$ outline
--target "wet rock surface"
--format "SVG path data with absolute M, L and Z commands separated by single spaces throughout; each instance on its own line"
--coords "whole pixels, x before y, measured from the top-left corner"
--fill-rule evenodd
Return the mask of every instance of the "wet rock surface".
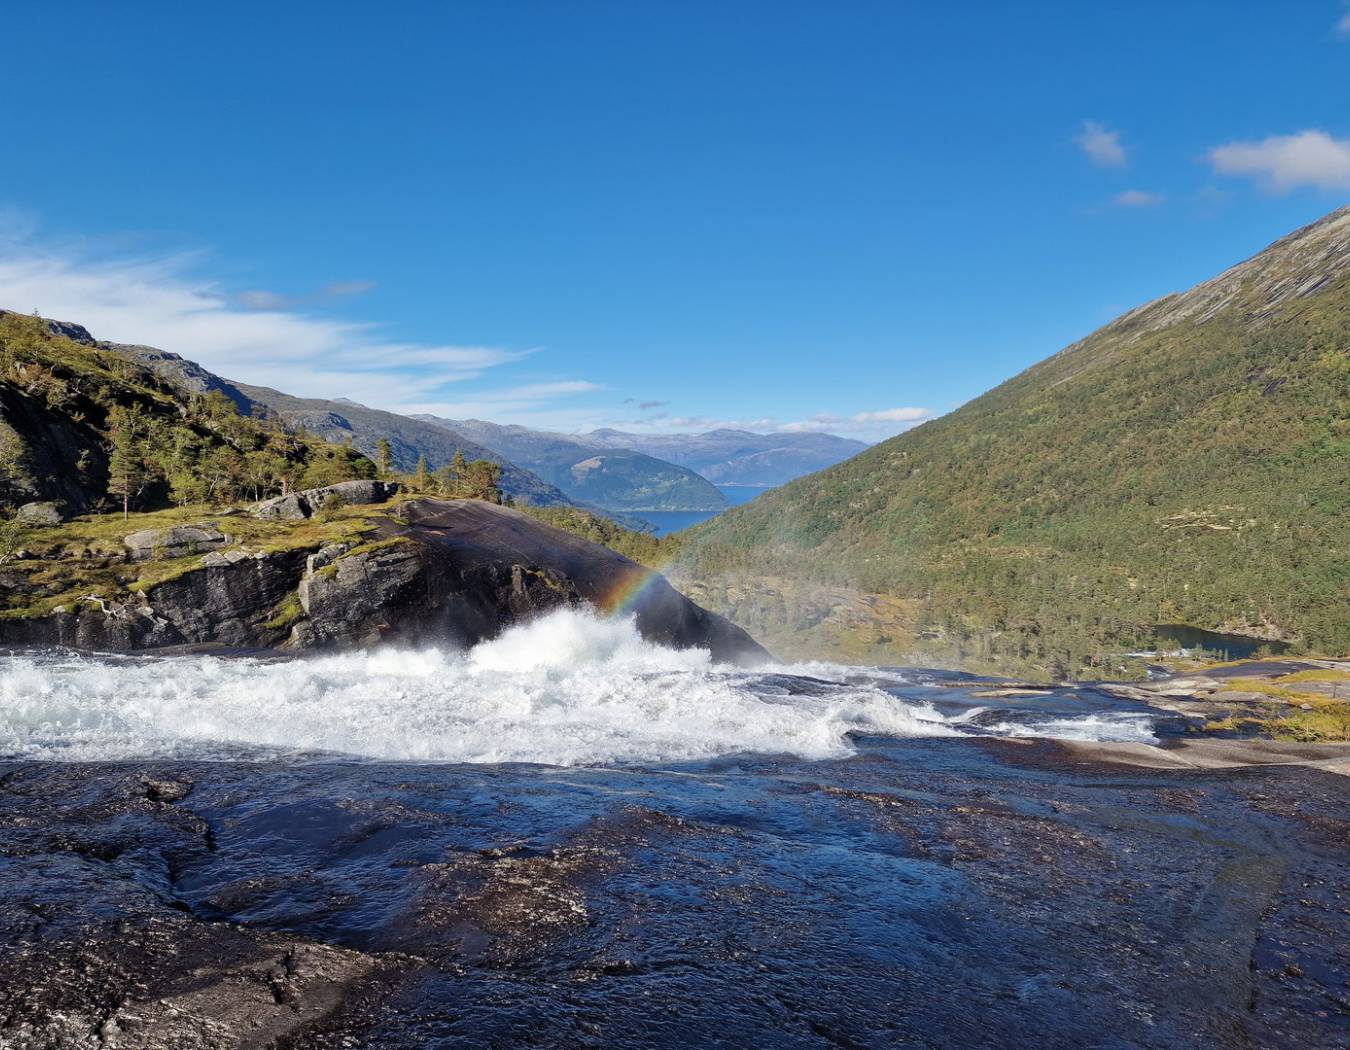
M 676 767 L 621 770 L 321 762 L 91 764 L 3 763 L 0 778 L 0 1047 L 14 1047 L 817 1047 L 1343 1047 L 1350 1038 L 1350 840 L 1346 778 L 1295 766 L 1206 770 L 1140 770 L 1092 761 L 1071 747 L 1046 741 L 866 739 L 854 758 L 826 763 L 747 756 Z
M 448 642 L 467 647 L 496 636 L 506 626 L 558 608 L 593 607 L 605 612 L 631 612 L 644 639 L 677 648 L 705 648 L 719 661 L 755 661 L 769 656 L 744 630 L 688 600 L 659 575 L 609 549 L 548 526 L 510 508 L 475 500 L 425 500 L 407 502 L 400 507 L 401 522 L 382 522 L 371 545 L 349 551 L 319 550 L 298 587 L 298 597 L 306 617 L 291 631 L 290 646 L 306 649 L 365 647 L 385 640 L 408 645 Z

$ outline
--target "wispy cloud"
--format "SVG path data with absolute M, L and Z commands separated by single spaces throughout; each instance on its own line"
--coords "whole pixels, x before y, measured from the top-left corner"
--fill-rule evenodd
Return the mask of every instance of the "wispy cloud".
M 892 436 L 935 416 L 931 410 L 919 407 L 900 407 L 890 409 L 860 412 L 850 415 L 821 413 L 804 420 L 781 424 L 773 429 L 783 432 L 825 432 L 874 437 Z
M 1209 151 L 1208 158 L 1216 173 L 1254 177 L 1267 192 L 1282 193 L 1298 188 L 1341 189 L 1350 187 L 1350 139 L 1337 139 L 1321 129 L 1308 129 L 1291 135 L 1273 136 L 1257 141 L 1238 141 L 1215 147 Z
M 86 244 L 41 244 L 34 238 L 31 222 L 8 214 L 0 227 L 0 306 L 81 323 L 97 337 L 111 341 L 148 344 L 179 353 L 226 377 L 310 397 L 350 397 L 373 406 L 397 411 L 447 400 L 445 393 L 494 369 L 517 362 L 535 351 L 493 347 L 405 342 L 387 337 L 380 325 L 339 321 L 314 312 L 279 306 L 275 300 L 254 297 L 251 307 L 201 273 L 206 256 L 198 252 L 130 257 L 101 255 Z M 534 403 L 595 388 L 593 383 L 570 380 L 517 388 L 513 399 Z M 366 282 L 340 282 L 318 293 L 325 298 L 354 294 L 368 286 Z
M 645 412 L 651 411 L 658 408 L 662 408 L 670 405 L 670 401 L 658 400 L 648 400 L 637 403 L 639 410 Z
M 937 415 L 930 409 L 915 407 L 902 407 L 882 410 L 864 411 L 852 414 L 818 413 L 806 419 L 788 420 L 773 417 L 731 418 L 699 415 L 687 416 L 672 416 L 662 413 L 652 417 L 603 421 L 600 425 L 646 433 L 662 433 L 677 432 L 694 433 L 720 429 L 740 430 L 761 433 L 836 433 L 873 441 L 893 436 Z
M 1089 120 L 1084 122 L 1081 132 L 1075 137 L 1075 141 L 1086 156 L 1095 164 L 1102 167 L 1123 167 L 1127 162 L 1126 150 L 1120 140 L 1120 133 L 1109 129 L 1096 121 Z
M 1119 207 L 1132 208 L 1155 207 L 1165 202 L 1165 196 L 1161 194 L 1134 189 L 1130 189 L 1120 193 L 1113 198 L 1113 204 Z
M 1347 10 L 1341 15 L 1336 24 L 1336 30 L 1339 35 L 1344 38 L 1350 39 L 1350 0 L 1347 0 L 1346 5 Z
M 248 308 L 258 310 L 290 310 L 320 304 L 337 299 L 360 295 L 375 288 L 375 283 L 370 281 L 338 281 L 324 285 L 315 292 L 304 295 L 285 295 L 265 290 L 245 290 L 236 295 L 237 301 Z
M 602 390 L 603 385 L 581 380 L 565 380 L 553 382 L 524 384 L 497 389 L 475 391 L 463 400 L 430 402 L 404 405 L 400 410 L 410 414 L 430 414 L 453 419 L 484 419 L 495 422 L 508 422 L 548 429 L 571 429 L 592 425 L 599 416 L 594 410 L 558 409 L 551 404 L 559 398 Z

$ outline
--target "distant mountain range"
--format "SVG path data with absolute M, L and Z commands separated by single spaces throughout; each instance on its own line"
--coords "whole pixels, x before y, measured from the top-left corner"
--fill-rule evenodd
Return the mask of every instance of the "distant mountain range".
M 731 429 L 719 429 L 697 434 L 639 434 L 611 429 L 598 429 L 578 437 L 590 446 L 613 449 L 624 448 L 662 459 L 694 471 L 718 486 L 773 487 L 836 464 L 868 448 L 864 442 L 828 434 L 809 432 L 761 434 Z
M 647 435 L 604 429 L 574 436 L 479 420 L 452 420 L 429 415 L 405 416 L 367 407 L 351 400 L 299 398 L 270 388 L 224 379 L 173 353 L 148 346 L 105 343 L 188 393 L 223 392 L 247 415 L 266 411 L 331 441 L 347 443 L 368 456 L 374 456 L 378 439 L 389 440 L 394 468 L 410 472 L 424 455 L 431 470 L 448 463 L 459 449 L 469 458 L 486 458 L 503 465 L 503 490 L 516 499 L 539 506 L 576 505 L 605 511 L 627 525 L 640 525 L 640 512 L 682 511 L 719 512 L 729 505 L 718 485 L 768 488 L 842 461 L 869 446 L 861 442 L 818 432 L 762 434 L 726 429 L 697 434 Z
M 878 662 L 917 658 L 1064 673 L 1115 674 L 1114 655 L 1150 637 L 1157 626 L 1177 624 L 1268 639 L 1309 651 L 1350 652 L 1350 208 L 1343 208 L 1184 294 L 1172 294 L 1134 310 L 955 411 L 730 511 L 693 531 L 683 573 L 697 601 L 728 614 L 784 654 L 827 653 Z
M 233 382 L 229 385 L 253 404 L 264 406 L 293 426 L 303 425 L 308 432 L 336 442 L 349 442 L 365 455 L 375 458 L 377 442 L 382 438 L 390 442 L 392 464 L 398 471 L 411 472 L 424 455 L 430 470 L 449 464 L 459 450 L 469 459 L 488 459 L 503 466 L 502 490 L 517 500 L 539 506 L 569 505 L 576 502 L 557 488 L 494 449 L 485 447 L 465 436 L 413 418 L 363 406 L 353 401 L 300 398 L 265 387 Z
M 513 425 L 501 425 L 479 420 L 448 420 L 429 415 L 419 415 L 414 418 L 465 436 L 530 470 L 571 497 L 609 509 L 639 513 L 643 511 L 719 511 L 729 505 L 724 495 L 708 480 L 688 468 L 624 447 L 614 447 L 590 441 L 587 437 L 546 432 Z
M 411 417 L 367 407 L 351 400 L 302 398 L 277 390 L 221 377 L 173 352 L 154 347 L 97 340 L 78 324 L 49 320 L 48 329 L 83 345 L 115 353 L 150 371 L 181 393 L 190 396 L 218 392 L 229 398 L 243 416 L 273 416 L 330 442 L 346 444 L 373 459 L 380 439 L 390 442 L 392 467 L 410 473 L 423 456 L 431 470 L 449 464 L 458 450 L 470 459 L 484 458 L 502 465 L 502 490 L 518 501 L 544 507 L 573 505 L 604 512 L 629 527 L 645 527 L 638 515 L 645 511 L 720 512 L 730 504 L 718 485 L 769 487 L 840 461 L 866 447 L 863 443 L 823 434 L 757 434 L 727 429 L 688 435 L 639 435 L 604 429 L 581 435 L 558 434 L 479 420 L 451 420 L 428 416 Z

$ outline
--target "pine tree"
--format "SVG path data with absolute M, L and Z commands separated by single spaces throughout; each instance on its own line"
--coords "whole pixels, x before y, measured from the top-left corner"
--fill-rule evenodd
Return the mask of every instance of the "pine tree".
M 391 469 L 392 449 L 389 441 L 382 437 L 376 442 L 377 464 L 380 478 L 387 478 Z
M 121 500 L 125 520 L 129 515 L 130 500 L 140 491 L 144 472 L 142 440 L 143 419 L 138 409 L 114 407 L 109 414 L 110 449 L 108 494 Z
M 427 491 L 429 486 L 429 477 L 428 464 L 425 455 L 420 455 L 416 466 L 415 483 L 416 489 L 419 493 Z

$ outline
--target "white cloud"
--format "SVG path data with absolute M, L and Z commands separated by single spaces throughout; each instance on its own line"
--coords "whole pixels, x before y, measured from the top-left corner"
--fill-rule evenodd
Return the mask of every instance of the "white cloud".
M 1350 38 L 1350 9 L 1348 9 L 1339 19 L 1336 24 L 1336 29 L 1339 35 L 1343 37 Z M 1348 0 L 1346 8 L 1350 8 L 1350 1 Z
M 1121 167 L 1126 164 L 1127 158 L 1125 147 L 1120 143 L 1120 133 L 1109 129 L 1097 122 L 1089 120 L 1084 122 L 1082 131 L 1074 139 L 1086 156 L 1095 164 L 1102 167 Z
M 1258 141 L 1234 142 L 1210 149 L 1208 157 L 1215 171 L 1220 174 L 1253 176 L 1269 192 L 1280 193 L 1307 186 L 1323 189 L 1341 189 L 1350 187 L 1350 139 L 1337 139 L 1319 129 L 1309 129 L 1290 135 L 1274 136 Z
M 806 420 L 779 424 L 773 429 L 783 432 L 823 432 L 844 434 L 874 439 L 892 436 L 933 417 L 934 413 L 929 409 L 917 407 L 901 407 L 882 410 L 860 412 L 844 416 L 828 413 L 820 413 Z
M 1130 189 L 1120 193 L 1113 198 L 1113 204 L 1120 207 L 1132 208 L 1151 207 L 1161 205 L 1165 200 L 1164 195 L 1135 189 Z
M 404 404 L 399 410 L 408 414 L 424 413 L 452 419 L 484 419 L 501 423 L 507 422 L 550 429 L 571 428 L 590 425 L 599 416 L 594 410 L 558 409 L 547 411 L 545 406 L 558 398 L 605 389 L 599 384 L 581 380 L 566 380 L 553 382 L 525 384 L 492 390 L 475 391 L 465 400 Z
M 256 292 L 248 309 L 213 281 L 198 275 L 204 258 L 200 253 L 136 257 L 97 255 L 81 245 L 39 245 L 32 235 L 32 224 L 4 214 L 0 220 L 0 307 L 81 323 L 102 340 L 153 345 L 180 354 L 225 377 L 313 398 L 349 397 L 375 407 L 401 411 L 410 403 L 430 404 L 450 386 L 478 379 L 485 371 L 517 362 L 535 351 L 488 347 L 412 343 L 386 339 L 377 325 L 342 321 L 268 304 L 280 301 Z M 517 389 L 516 399 L 534 403 L 595 388 L 593 384 L 574 380 Z M 316 293 L 323 298 L 354 294 L 368 286 L 365 282 L 345 282 Z

